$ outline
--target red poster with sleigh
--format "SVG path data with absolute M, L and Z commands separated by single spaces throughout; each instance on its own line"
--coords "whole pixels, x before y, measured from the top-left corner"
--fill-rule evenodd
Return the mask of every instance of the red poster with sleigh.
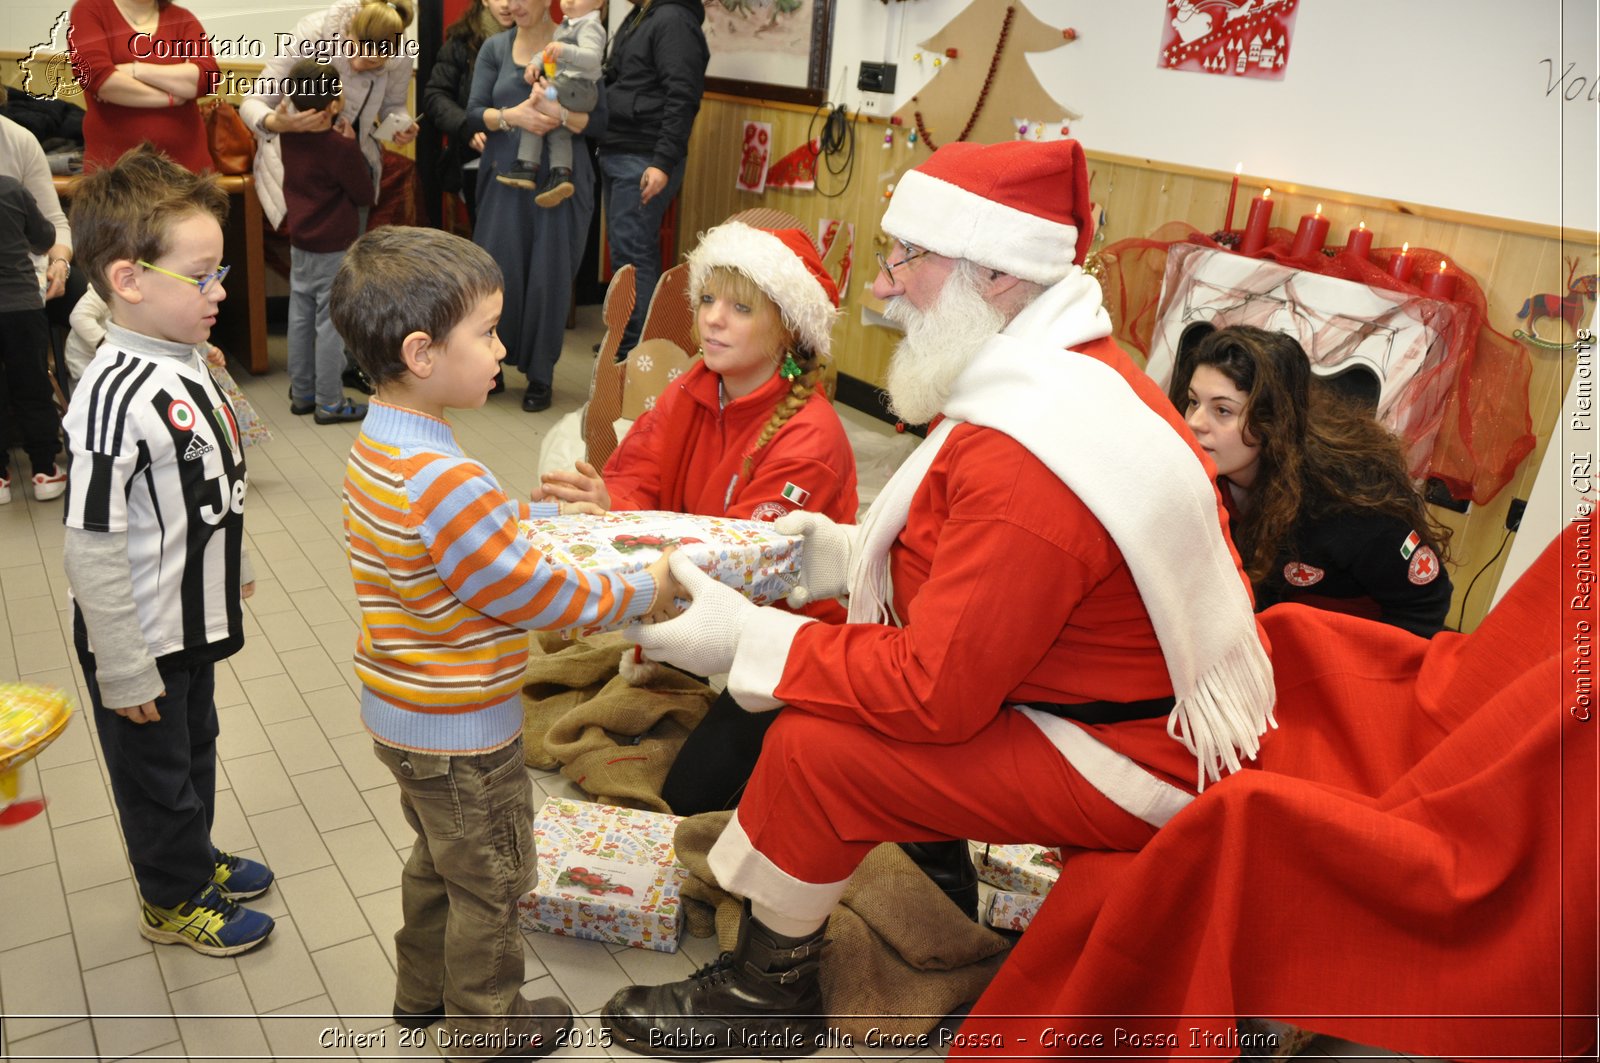
M 1299 0 L 1167 0 L 1159 63 L 1162 68 L 1200 73 L 1279 80 L 1285 75 Z

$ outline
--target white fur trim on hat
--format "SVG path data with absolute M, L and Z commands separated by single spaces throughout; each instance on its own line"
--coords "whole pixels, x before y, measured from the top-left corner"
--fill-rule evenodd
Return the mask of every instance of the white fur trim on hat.
M 831 350 L 831 336 L 837 312 L 827 292 L 790 247 L 771 233 L 737 222 L 727 222 L 704 233 L 695 249 L 689 253 L 691 307 L 697 307 L 708 275 L 714 267 L 729 267 L 750 277 L 779 309 L 785 325 L 818 357 L 826 360 Z
M 1057 283 L 1073 271 L 1078 232 L 1075 226 L 1052 221 L 976 194 L 947 181 L 912 169 L 904 174 L 894 190 L 883 219 L 883 231 L 904 242 L 949 258 L 970 260 L 980 265 L 1047 286 Z

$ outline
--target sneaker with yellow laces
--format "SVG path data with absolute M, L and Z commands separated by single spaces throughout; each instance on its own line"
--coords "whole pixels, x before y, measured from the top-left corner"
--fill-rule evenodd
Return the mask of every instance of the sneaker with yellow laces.
M 172 908 L 162 908 L 143 901 L 139 931 L 145 939 L 162 944 L 183 944 L 204 955 L 221 957 L 235 955 L 251 949 L 265 941 L 274 927 L 274 920 L 268 915 L 239 906 L 225 898 L 215 884 L 207 882 L 192 898 Z

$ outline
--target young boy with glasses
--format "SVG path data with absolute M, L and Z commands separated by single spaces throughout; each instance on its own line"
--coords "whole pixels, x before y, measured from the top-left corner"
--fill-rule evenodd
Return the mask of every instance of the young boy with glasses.
M 218 724 L 214 695 L 214 666 L 243 646 L 242 601 L 254 591 L 252 570 L 242 548 L 246 471 L 234 413 L 205 366 L 208 337 L 225 294 L 222 226 L 228 203 L 214 174 L 194 175 L 145 144 L 77 183 L 70 212 L 78 260 L 112 312 L 105 338 L 75 389 L 64 424 L 73 461 L 68 471 L 63 560 L 74 600 L 74 639 L 142 905 L 141 934 L 152 942 L 184 944 L 207 956 L 232 956 L 262 943 L 274 927 L 271 917 L 233 903 L 265 892 L 274 874 L 262 864 L 220 851 L 212 844 Z

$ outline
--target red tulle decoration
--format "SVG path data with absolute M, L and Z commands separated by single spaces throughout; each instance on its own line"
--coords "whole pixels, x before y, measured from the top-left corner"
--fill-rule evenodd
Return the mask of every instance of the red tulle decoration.
M 1445 272 L 1458 280 L 1453 321 L 1438 323 L 1445 347 L 1442 359 L 1432 359 L 1408 387 L 1405 402 L 1438 401 L 1440 388 L 1449 388 L 1430 452 L 1413 456 L 1413 475 L 1439 479 L 1455 498 L 1482 504 L 1496 496 L 1535 445 L 1527 392 L 1532 369 L 1524 347 L 1487 326 L 1485 297 L 1475 279 L 1434 250 L 1412 246 L 1408 253 L 1416 262 L 1417 280 L 1445 265 Z M 1101 251 L 1101 282 L 1117 338 L 1148 356 L 1157 322 L 1168 248 L 1181 242 L 1216 249 L 1224 245 L 1185 222 L 1171 222 L 1146 238 L 1122 239 Z M 1295 234 L 1289 229 L 1270 229 L 1267 245 L 1254 257 L 1416 298 L 1416 304 L 1405 309 L 1426 323 L 1438 306 L 1416 284 L 1399 282 L 1387 273 L 1388 261 L 1399 249 L 1374 249 L 1371 260 L 1342 252 L 1295 259 L 1288 254 Z

